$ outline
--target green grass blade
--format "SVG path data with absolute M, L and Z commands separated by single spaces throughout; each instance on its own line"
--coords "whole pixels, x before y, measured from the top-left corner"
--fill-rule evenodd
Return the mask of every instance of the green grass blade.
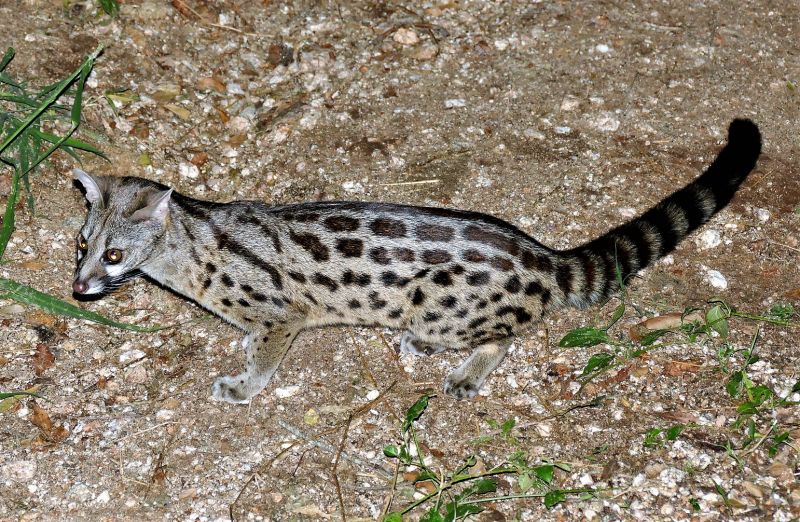
M 132 324 L 115 321 L 97 313 L 83 309 L 59 299 L 38 291 L 30 287 L 8 279 L 0 278 L 0 290 L 6 291 L 0 297 L 39 307 L 43 310 L 54 315 L 58 315 L 87 320 L 93 322 L 107 326 L 138 332 L 153 332 L 171 328 L 173 326 L 143 327 Z
M 6 67 L 12 60 L 15 54 L 15 50 L 10 46 L 4 54 L 2 59 L 0 59 L 0 71 L 4 71 Z
M 90 144 L 78 139 L 70 137 L 63 142 L 64 145 L 77 149 L 87 151 L 104 158 L 104 159 L 108 159 L 102 151 Z M 43 140 L 53 144 L 57 143 L 61 139 L 57 136 L 38 129 L 31 129 L 32 133 Z
M 12 175 L 11 184 L 11 188 L 8 197 L 3 222 L 3 226 L 0 230 L 0 260 L 2 260 L 4 253 L 14 229 L 15 221 L 15 214 L 14 209 L 19 193 L 19 176 L 17 171 Z
M 0 393 L 0 400 L 5 400 L 5 399 L 17 396 L 30 396 L 38 398 L 43 398 L 39 394 L 23 391 L 15 391 L 13 392 L 6 392 Z
M 67 78 L 61 82 L 59 87 L 50 91 L 50 93 L 40 106 L 27 117 L 19 127 L 6 138 L 0 146 L 0 154 L 30 126 L 56 101 L 79 76 L 83 79 L 83 84 L 96 58 L 104 48 L 100 44 L 95 51 L 86 59 L 82 65 Z M 76 102 L 80 100 L 84 86 L 81 83 L 79 90 L 76 94 Z M 76 111 L 73 106 L 72 114 L 74 123 L 74 116 Z M 80 109 L 76 113 L 80 116 Z

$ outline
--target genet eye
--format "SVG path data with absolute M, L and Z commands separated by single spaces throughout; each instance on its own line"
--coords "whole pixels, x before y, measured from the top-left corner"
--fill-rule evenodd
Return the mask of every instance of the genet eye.
M 112 248 L 105 251 L 103 258 L 107 263 L 112 264 L 116 264 L 120 262 L 123 258 L 123 254 L 121 250 Z
M 77 244 L 78 242 L 78 247 L 81 251 L 85 252 L 88 248 L 88 244 L 85 238 L 81 235 L 80 236 L 79 234 Z

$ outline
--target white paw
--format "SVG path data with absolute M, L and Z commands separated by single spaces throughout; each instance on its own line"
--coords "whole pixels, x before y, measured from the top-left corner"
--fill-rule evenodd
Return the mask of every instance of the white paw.
M 224 376 L 216 379 L 212 387 L 212 395 L 215 400 L 236 404 L 246 404 L 250 402 L 250 397 L 246 392 L 246 381 L 244 376 Z
M 444 391 L 446 394 L 458 399 L 468 398 L 472 398 L 477 395 L 482 383 L 477 382 L 473 379 L 462 375 L 458 372 L 455 371 L 447 376 L 444 385 Z
M 409 331 L 405 331 L 401 337 L 400 346 L 400 352 L 404 354 L 411 354 L 417 356 L 425 355 L 426 356 L 432 356 L 445 350 L 444 347 L 423 342 L 412 333 Z

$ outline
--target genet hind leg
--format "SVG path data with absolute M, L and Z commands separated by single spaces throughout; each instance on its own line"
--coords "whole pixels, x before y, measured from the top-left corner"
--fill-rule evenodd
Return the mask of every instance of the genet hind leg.
M 471 398 L 475 396 L 489 375 L 503 360 L 513 339 L 507 338 L 479 345 L 466 361 L 448 375 L 444 384 L 445 393 L 459 399 L 466 398 Z
M 405 354 L 422 355 L 431 356 L 446 350 L 446 347 L 429 343 L 423 341 L 410 331 L 405 331 L 402 335 L 400 343 L 400 352 Z
M 243 373 L 233 376 L 225 376 L 217 378 L 212 387 L 212 394 L 214 399 L 237 404 L 247 403 L 256 395 L 266 387 L 302 326 L 298 323 L 282 325 L 271 330 L 251 333 L 244 338 L 243 345 L 246 351 L 247 361 L 247 368 Z

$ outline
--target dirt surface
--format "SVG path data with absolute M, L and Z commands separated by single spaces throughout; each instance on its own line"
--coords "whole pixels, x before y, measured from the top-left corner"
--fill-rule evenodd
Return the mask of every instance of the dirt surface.
M 731 10 L 727 2 L 542 2 L 354 3 L 210 1 L 127 1 L 116 19 L 96 15 L 92 2 L 0 1 L 1 43 L 18 51 L 9 73 L 41 85 L 63 77 L 102 41 L 107 47 L 88 83 L 83 136 L 99 144 L 112 161 L 86 157 L 86 171 L 149 177 L 194 197 L 223 201 L 247 198 L 282 204 L 319 199 L 358 199 L 456 207 L 495 214 L 554 248 L 578 245 L 639 212 L 697 176 L 721 148 L 731 118 L 752 117 L 764 135 L 764 156 L 730 208 L 630 284 L 626 315 L 609 333 L 622 341 L 642 317 L 698 306 L 717 295 L 744 311 L 760 313 L 776 302 L 800 304 L 800 175 L 798 146 L 800 4 L 794 1 L 746 2 Z M 184 300 L 140 279 L 100 301 L 80 305 L 121 321 L 181 327 L 144 335 L 55 317 L 0 299 L 0 390 L 38 387 L 48 400 L 6 402 L 0 417 L 0 519 L 218 520 L 233 514 L 241 519 L 342 519 L 378 519 L 391 498 L 394 511 L 420 497 L 402 470 L 393 491 L 394 465 L 381 448 L 398 441 L 401 416 L 423 392 L 438 392 L 444 377 L 465 355 L 453 352 L 428 359 L 396 355 L 400 332 L 368 328 L 336 328 L 303 332 L 268 388 L 247 408 L 210 401 L 213 377 L 238 371 L 244 361 L 239 332 Z M 725 443 L 741 444 L 748 426 L 734 427 L 741 398 L 730 398 L 724 384 L 744 360 L 740 352 L 726 361 L 717 356 L 720 339 L 667 337 L 664 346 L 622 363 L 579 390 L 579 377 L 589 357 L 610 347 L 559 349 L 558 340 L 576 326 L 607 324 L 618 299 L 599 309 L 560 312 L 516 344 L 477 399 L 458 402 L 439 394 L 419 421 L 419 436 L 433 468 L 452 470 L 469 454 L 478 455 L 478 469 L 499 465 L 520 449 L 534 462 L 553 460 L 571 466 L 555 475 L 554 487 L 597 489 L 594 499 L 575 496 L 549 511 L 538 498 L 487 503 L 480 520 L 651 519 L 789 519 L 800 515 L 797 443 L 800 413 L 795 405 L 776 408 L 757 418 L 758 433 L 765 434 L 774 420 L 792 439 L 769 456 L 770 440 L 728 453 Z M 85 214 L 84 200 L 68 176 L 74 162 L 60 155 L 33 178 L 37 216 L 19 205 L 18 224 L 0 274 L 75 303 L 70 293 L 76 234 Z M 750 380 L 786 397 L 798 378 L 797 330 L 762 324 L 758 361 L 746 369 Z M 678 439 L 644 447 L 647 430 L 693 423 Z M 730 345 L 747 349 L 759 323 L 732 320 Z M 498 494 L 519 494 L 517 479 L 512 475 L 499 481 Z M 490 424 L 514 418 L 517 426 L 504 438 Z M 711 269 L 723 275 L 727 288 L 713 287 Z M 9 171 L 1 171 L 0 202 L 4 203 Z M 569 410 L 602 396 L 595 406 Z

